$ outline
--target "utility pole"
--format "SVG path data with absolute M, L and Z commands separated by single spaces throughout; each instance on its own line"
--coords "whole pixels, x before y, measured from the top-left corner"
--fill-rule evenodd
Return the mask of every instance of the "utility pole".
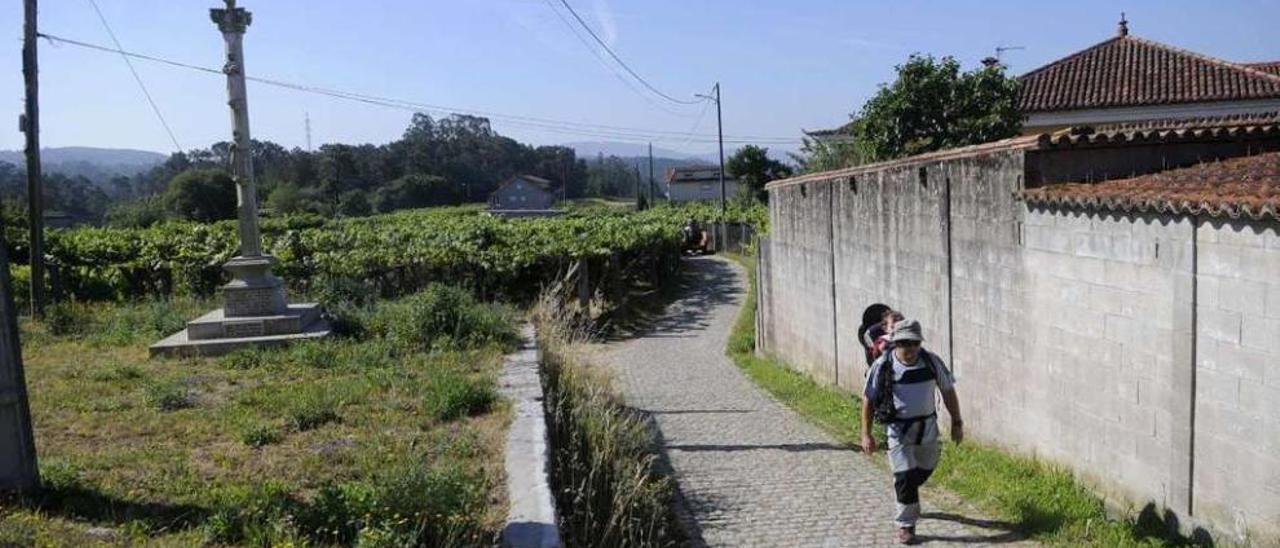
M 39 486 L 39 477 L 18 331 L 17 316 L 13 300 L 13 289 L 9 273 L 9 262 L 3 233 L 0 229 L 0 419 L 0 478 L 0 492 L 22 492 L 33 490 Z M 33 5 L 35 0 L 28 0 L 28 5 Z
M 653 170 L 653 151 L 652 142 L 648 143 L 649 177 L 649 201 L 652 206 L 655 200 L 655 194 Z
M 640 210 L 642 205 L 643 195 L 641 188 L 641 177 L 638 162 L 634 165 L 635 177 L 635 186 L 636 206 L 637 210 Z
M 40 483 L 28 401 L 18 328 L 3 227 L 0 225 L 0 491 L 24 492 L 36 489 Z M 20 118 L 20 128 L 26 136 L 26 169 L 28 180 L 29 223 L 31 231 L 30 253 L 32 314 L 38 317 L 44 313 L 43 268 L 41 160 L 39 146 L 37 58 L 37 0 L 24 0 L 23 72 L 26 90 L 25 112 Z
M 311 124 L 309 116 L 309 111 L 305 115 L 305 127 L 306 139 L 307 151 L 310 152 L 312 151 L 312 135 Z
M 31 311 L 33 316 L 42 318 L 45 304 L 43 251 L 43 200 L 42 167 L 40 155 L 39 136 L 37 27 L 37 0 L 24 0 L 25 18 L 23 56 L 23 71 L 25 86 L 25 112 L 20 121 L 20 128 L 25 135 L 25 153 L 28 193 L 30 288 Z
M 720 200 L 721 211 L 722 215 L 727 211 L 726 199 L 726 189 L 724 167 L 724 158 L 723 135 L 720 85 L 717 81 L 713 89 L 715 96 L 708 96 L 699 94 L 695 95 L 715 102 L 717 109 L 718 143 L 719 143 L 719 179 L 721 195 Z

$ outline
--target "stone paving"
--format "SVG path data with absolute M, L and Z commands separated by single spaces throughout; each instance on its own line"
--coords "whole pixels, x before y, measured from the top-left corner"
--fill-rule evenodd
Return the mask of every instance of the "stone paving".
M 630 338 L 598 348 L 598 360 L 615 372 L 628 404 L 650 414 L 679 487 L 682 518 L 698 546 L 869 546 L 898 545 L 891 519 L 894 498 L 888 468 L 843 445 L 755 386 L 725 355 L 725 346 L 744 294 L 745 276 L 739 266 L 722 258 L 688 259 L 686 269 L 689 289 L 656 320 Z M 916 530 L 925 545 L 1025 544 L 1003 524 L 983 519 L 961 505 L 948 504 L 952 511 L 940 511 L 928 498 L 939 496 L 936 489 L 923 495 L 926 515 Z

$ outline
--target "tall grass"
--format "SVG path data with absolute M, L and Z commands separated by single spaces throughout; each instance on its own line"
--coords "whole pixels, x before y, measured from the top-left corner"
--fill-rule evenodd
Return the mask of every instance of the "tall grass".
M 543 361 L 543 382 L 552 450 L 552 477 L 560 519 L 561 533 L 567 545 L 588 547 L 673 546 L 681 541 L 682 535 L 673 513 L 672 500 L 674 487 L 670 479 L 660 472 L 651 434 L 643 418 L 625 406 L 604 373 L 579 359 L 572 346 L 580 340 L 567 323 L 551 314 L 540 312 L 535 315 Z

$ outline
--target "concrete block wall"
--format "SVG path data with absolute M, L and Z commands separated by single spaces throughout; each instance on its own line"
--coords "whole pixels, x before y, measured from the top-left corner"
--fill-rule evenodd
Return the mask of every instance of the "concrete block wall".
M 768 276 L 761 282 L 769 289 L 764 297 L 772 307 L 767 316 L 764 345 L 766 351 L 786 357 L 820 382 L 837 383 L 834 357 L 835 351 L 832 288 L 831 220 L 830 216 L 831 188 L 829 184 L 818 183 L 788 187 L 774 192 L 771 197 L 771 233 L 767 242 L 769 264 L 762 276 Z
M 856 337 L 864 308 L 874 303 L 884 303 L 921 322 L 927 339 L 926 347 L 949 360 L 948 301 L 944 164 L 926 165 L 910 165 L 837 179 L 829 183 L 834 192 L 835 299 L 840 385 L 849 390 L 860 390 L 864 382 L 866 367 L 864 352 Z
M 1280 543 L 1280 376 L 1280 230 L 1276 223 L 1220 222 L 1187 216 L 1127 214 L 1030 207 L 1015 197 L 1026 183 L 1026 153 L 1013 149 L 919 164 L 901 164 L 771 189 L 771 234 L 761 256 L 761 347 L 823 381 L 856 391 L 866 369 L 855 335 L 863 307 L 883 301 L 923 321 L 929 348 L 945 357 L 957 373 L 971 436 L 1066 465 L 1114 503 L 1173 511 L 1185 530 L 1204 525 L 1226 540 Z
M 992 432 L 996 440 L 1070 465 L 1113 500 L 1155 504 L 1186 516 L 1189 509 L 1191 433 L 1193 260 L 1194 221 L 1185 217 L 1153 216 L 1115 216 L 1105 213 L 1036 209 L 1026 213 L 1024 264 L 1027 301 L 1017 337 L 1025 345 L 1022 362 L 1003 361 L 994 368 L 1004 370 L 1006 384 L 984 387 L 994 392 L 1005 386 L 1020 393 L 1017 401 L 978 415 L 977 422 L 1006 425 Z
M 1280 342 L 1280 227 L 1275 223 L 1204 220 L 1196 230 L 1197 301 L 1196 305 L 1195 420 L 1193 515 L 1219 525 L 1239 539 L 1257 543 L 1280 542 Z

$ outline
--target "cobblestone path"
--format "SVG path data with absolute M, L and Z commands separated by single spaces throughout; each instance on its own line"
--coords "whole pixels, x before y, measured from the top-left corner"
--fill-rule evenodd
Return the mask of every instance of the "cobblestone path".
M 870 546 L 897 545 L 892 523 L 893 491 L 887 468 L 842 445 L 758 388 L 724 354 L 727 339 L 744 296 L 745 276 L 739 266 L 721 258 L 699 258 L 686 261 L 688 290 L 656 320 L 630 338 L 598 348 L 597 359 L 614 370 L 629 405 L 648 413 L 655 423 L 682 496 L 681 513 L 695 537 L 694 545 L 727 546 Z M 984 520 L 967 510 L 944 512 L 929 503 L 938 490 L 923 494 L 926 516 L 916 529 L 925 546 L 1019 543 L 1006 524 Z

